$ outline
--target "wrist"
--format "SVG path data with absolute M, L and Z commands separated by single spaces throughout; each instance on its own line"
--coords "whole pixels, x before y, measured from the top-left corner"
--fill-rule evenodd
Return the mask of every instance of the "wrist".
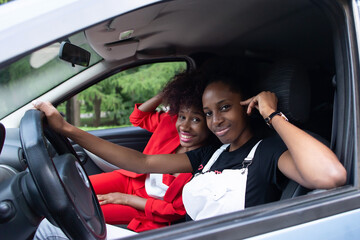
M 125 205 L 130 206 L 130 201 L 132 200 L 128 199 L 132 196 L 131 195 L 125 194 L 123 194 L 123 203 L 121 204 Z
M 288 119 L 282 112 L 278 111 L 276 111 L 272 112 L 272 113 L 267 116 L 269 117 L 264 118 L 265 121 L 267 125 L 271 128 L 273 128 L 272 123 L 273 118 L 277 116 L 281 117 L 282 118 L 287 121 L 288 121 Z
M 260 113 L 263 118 L 265 119 L 271 115 L 273 113 L 277 111 L 275 107 L 275 109 L 273 108 L 268 107 L 266 108 L 261 109 Z
M 74 130 L 71 130 L 75 127 L 69 123 L 68 122 L 64 120 L 64 122 L 62 126 L 59 130 L 62 135 L 66 136 Z
M 73 139 L 78 133 L 78 131 L 83 131 L 76 127 L 64 120 L 64 121 L 61 127 L 56 130 L 58 132 L 62 135 L 69 138 Z

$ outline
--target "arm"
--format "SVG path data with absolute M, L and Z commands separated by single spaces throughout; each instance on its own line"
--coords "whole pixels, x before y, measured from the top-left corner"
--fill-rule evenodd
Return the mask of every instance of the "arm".
M 162 93 L 160 93 L 155 96 L 151 98 L 145 102 L 141 105 L 140 105 L 138 109 L 144 112 L 151 112 L 155 111 L 156 107 L 162 102 L 163 98 Z
M 35 108 L 44 112 L 51 127 L 59 133 L 73 140 L 81 146 L 102 158 L 119 167 L 130 171 L 144 173 L 164 173 L 187 172 L 192 172 L 192 167 L 186 154 L 152 155 L 147 155 L 129 148 L 123 147 L 107 141 L 79 129 L 65 121 L 57 110 L 50 102 L 38 102 L 34 104 Z
M 141 104 L 135 104 L 134 110 L 133 111 L 129 117 L 130 122 L 135 126 L 137 127 L 138 126 L 151 132 L 154 132 L 157 128 L 162 119 L 164 114 L 163 113 L 165 112 L 159 112 L 155 111 L 156 107 L 162 102 L 162 93 L 159 93 L 159 94 L 146 101 L 145 103 Z
M 111 204 L 118 204 L 130 206 L 139 210 L 143 210 L 144 212 L 147 199 L 134 195 L 121 193 L 119 192 L 112 192 L 114 193 L 102 194 L 98 194 L 97 197 L 99 201 L 100 205 Z
M 288 122 L 277 114 L 272 120 L 271 123 L 274 128 L 287 146 L 288 150 L 281 155 L 278 162 L 278 168 L 284 175 L 294 180 L 305 187 L 313 189 L 327 189 L 343 185 L 346 181 L 346 171 L 334 153 L 327 147 L 325 145 L 294 125 Z M 253 108 L 257 108 L 264 119 L 267 117 L 277 109 L 277 99 L 274 93 L 268 92 L 262 92 L 256 96 L 240 103 L 242 105 L 248 105 L 247 112 L 250 115 Z

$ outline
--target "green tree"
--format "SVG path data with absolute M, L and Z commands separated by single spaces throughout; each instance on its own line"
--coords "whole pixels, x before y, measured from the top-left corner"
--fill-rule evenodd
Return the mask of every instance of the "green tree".
M 102 112 L 112 117 L 112 125 L 119 125 L 130 124 L 128 117 L 132 111 L 135 103 L 143 102 L 155 95 L 162 89 L 167 82 L 173 78 L 176 74 L 185 70 L 186 68 L 186 63 L 182 62 L 168 62 L 166 63 L 157 63 L 144 65 L 126 70 L 112 76 L 87 89 L 79 94 L 78 99 L 83 103 L 86 112 L 92 112 L 94 116 L 93 126 L 99 126 Z

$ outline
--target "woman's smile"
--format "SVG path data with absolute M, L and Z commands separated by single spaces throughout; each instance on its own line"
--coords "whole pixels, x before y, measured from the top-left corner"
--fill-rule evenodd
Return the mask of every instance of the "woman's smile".
M 193 135 L 189 133 L 185 132 L 181 132 L 179 133 L 180 141 L 185 142 L 191 142 L 193 138 Z
M 214 131 L 214 133 L 215 135 L 220 138 L 221 137 L 222 137 L 227 134 L 230 129 L 230 127 L 225 128 L 217 129 Z

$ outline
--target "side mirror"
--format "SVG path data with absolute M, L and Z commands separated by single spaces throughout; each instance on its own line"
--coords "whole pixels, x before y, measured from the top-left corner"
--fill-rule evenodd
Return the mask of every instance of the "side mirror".
M 65 41 L 63 41 L 60 46 L 59 54 L 59 58 L 63 60 L 71 63 L 74 68 L 76 64 L 85 67 L 89 66 L 90 58 L 91 54 L 88 51 L 77 46 Z

